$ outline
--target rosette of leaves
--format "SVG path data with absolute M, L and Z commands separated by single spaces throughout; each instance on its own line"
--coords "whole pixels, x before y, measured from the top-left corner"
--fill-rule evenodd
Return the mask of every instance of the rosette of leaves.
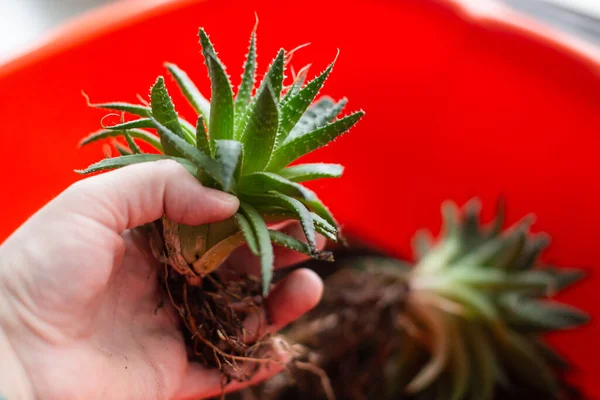
M 413 240 L 416 260 L 413 264 L 362 248 L 339 253 L 335 264 L 325 267 L 320 261 L 309 261 L 306 266 L 324 274 L 325 289 L 321 303 L 283 332 L 284 338 L 301 349 L 300 360 L 314 363 L 326 372 L 328 380 L 300 368 L 293 369 L 291 374 L 284 373 L 247 392 L 261 399 L 327 399 L 340 398 L 430 400 L 565 399 L 577 398 L 561 376 L 569 364 L 544 342 L 543 334 L 580 326 L 588 321 L 587 314 L 551 299 L 553 295 L 582 278 L 582 271 L 544 266 L 539 263 L 539 256 L 548 243 L 547 235 L 529 233 L 532 217 L 527 217 L 511 228 L 503 230 L 503 207 L 490 225 L 482 225 L 479 220 L 480 202 L 470 201 L 461 212 L 454 202 L 446 202 L 442 207 L 444 229 L 436 242 L 429 233 L 419 232 Z
M 272 277 L 273 261 L 273 244 L 286 247 L 318 258 L 329 258 L 330 254 L 319 252 L 316 247 L 316 231 L 334 241 L 339 238 L 338 225 L 326 206 L 302 183 L 313 179 L 341 177 L 342 165 L 324 163 L 289 165 L 304 155 L 324 146 L 350 129 L 363 115 L 362 111 L 338 118 L 347 100 L 334 101 L 327 97 L 315 100 L 335 62 L 312 80 L 304 84 L 305 73 L 300 73 L 289 87 L 284 87 L 284 71 L 291 55 L 282 49 L 278 52 L 259 85 L 255 85 L 256 65 L 256 36 L 253 30 L 240 84 L 235 95 L 227 73 L 204 30 L 200 29 L 200 42 L 211 85 L 210 103 L 200 92 L 184 71 L 169 62 L 165 65 L 181 91 L 199 116 L 194 125 L 179 116 L 167 91 L 163 77 L 159 77 L 151 89 L 149 105 L 119 102 L 93 104 L 94 107 L 130 114 L 140 118 L 106 127 L 83 140 L 82 145 L 113 137 L 123 137 L 128 145 L 116 144 L 121 156 L 102 160 L 79 172 L 85 174 L 163 159 L 176 160 L 205 185 L 236 195 L 241 201 L 240 209 L 231 220 L 200 226 L 185 226 L 162 218 L 162 240 L 153 242 L 158 254 L 167 254 L 169 264 L 192 282 L 218 268 L 233 250 L 245 243 L 260 260 L 262 268 L 263 294 L 267 295 Z M 300 220 L 307 242 L 300 241 L 268 227 L 267 222 L 289 219 Z M 156 153 L 143 153 L 136 141 L 144 142 L 157 149 Z
M 503 219 L 502 206 L 491 226 L 482 226 L 479 220 L 480 202 L 470 201 L 461 213 L 455 203 L 447 202 L 442 206 L 443 230 L 439 241 L 435 244 L 429 233 L 421 232 L 414 237 L 414 251 L 417 261 L 415 266 L 403 272 L 409 288 L 406 300 L 405 323 L 402 345 L 394 359 L 390 359 L 388 380 L 402 386 L 417 399 L 464 399 L 483 400 L 495 398 L 499 392 L 516 395 L 526 393 L 536 398 L 559 399 L 563 388 L 555 373 L 569 365 L 543 341 L 542 334 L 576 327 L 588 322 L 588 316 L 577 309 L 554 301 L 549 298 L 583 277 L 582 271 L 539 266 L 538 257 L 550 241 L 545 234 L 533 234 L 528 231 L 534 219 L 528 216 L 508 230 L 501 230 Z

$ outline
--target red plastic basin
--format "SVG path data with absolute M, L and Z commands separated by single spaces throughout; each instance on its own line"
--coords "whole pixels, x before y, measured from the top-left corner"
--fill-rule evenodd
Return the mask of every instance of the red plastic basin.
M 312 45 L 293 56 L 296 68 L 312 61 L 314 74 L 324 69 L 340 48 L 340 57 L 323 93 L 350 98 L 349 109 L 363 108 L 368 114 L 349 134 L 306 159 L 344 163 L 347 167 L 344 178 L 313 185 L 349 231 L 396 255 L 409 255 L 409 239 L 416 229 L 426 227 L 439 231 L 439 204 L 448 197 L 461 203 L 476 195 L 484 201 L 484 217 L 491 217 L 497 196 L 507 197 L 509 223 L 532 211 L 539 217 L 535 229 L 546 231 L 554 238 L 545 260 L 559 265 L 582 267 L 589 271 L 589 279 L 565 293 L 561 299 L 589 311 L 595 320 L 583 329 L 555 335 L 550 339 L 581 369 L 574 376 L 592 398 L 600 398 L 598 377 L 600 356 L 599 297 L 600 239 L 596 233 L 600 222 L 600 177 L 597 154 L 600 143 L 600 57 L 596 51 L 484 0 L 472 1 L 476 9 L 452 1 L 402 0 L 337 1 L 213 0 L 166 3 L 142 1 L 119 3 L 88 15 L 61 30 L 36 50 L 0 67 L 0 99 L 2 187 L 0 241 L 7 236 L 33 212 L 78 178 L 73 171 L 101 158 L 101 146 L 77 149 L 79 138 L 97 129 L 104 112 L 88 108 L 80 92 L 84 90 L 96 102 L 113 100 L 136 101 L 136 93 L 145 97 L 158 74 L 164 74 L 163 61 L 175 62 L 189 73 L 203 92 L 209 94 L 209 83 L 197 39 L 198 26 L 205 26 L 237 86 L 255 10 L 261 18 L 258 31 L 259 69 L 264 70 L 280 46 L 289 49 L 310 41 Z M 191 111 L 169 82 L 180 112 L 190 117 Z

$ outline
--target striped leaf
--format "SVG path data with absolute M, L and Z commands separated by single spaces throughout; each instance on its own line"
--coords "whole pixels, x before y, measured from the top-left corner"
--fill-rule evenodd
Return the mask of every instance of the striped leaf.
M 336 60 L 334 60 L 324 72 L 310 82 L 295 95 L 288 100 L 282 107 L 281 112 L 281 123 L 279 127 L 278 138 L 278 142 L 281 143 L 286 139 L 290 132 L 313 101 L 322 87 L 326 79 L 332 70 Z
M 240 142 L 233 140 L 218 140 L 214 142 L 216 146 L 215 155 L 216 160 L 221 164 L 222 169 L 223 189 L 226 191 L 230 191 L 235 183 L 235 179 L 236 173 L 239 169 L 240 163 L 242 159 L 242 145 Z
M 295 251 L 305 254 L 319 260 L 333 262 L 333 257 L 332 253 L 327 251 L 319 252 L 312 252 L 310 246 L 303 242 L 293 237 L 276 230 L 269 230 L 270 237 L 273 243 L 279 246 Z
M 247 131 L 247 127 L 253 117 L 255 117 L 257 104 L 261 99 L 261 95 L 267 95 L 263 92 L 270 90 L 271 94 L 275 104 L 279 105 L 279 98 L 282 85 L 281 80 L 278 84 L 278 79 L 283 80 L 284 58 L 284 53 L 282 49 L 278 54 L 271 64 L 250 104 L 246 109 L 244 115 L 240 117 L 240 120 L 236 127 L 235 137 L 243 141 Z
M 133 139 L 128 130 L 123 130 L 123 134 L 128 145 L 131 150 L 134 154 L 138 154 L 142 153 L 140 149 Z
M 301 69 L 298 73 L 293 83 L 284 96 L 281 101 L 281 104 L 284 104 L 297 94 L 302 88 L 307 75 L 310 64 Z
M 158 122 L 179 137 L 184 138 L 185 136 L 177 115 L 170 97 L 166 89 L 163 77 L 159 77 L 151 90 L 151 96 L 152 118 Z M 166 142 L 161 135 L 161 142 L 166 155 L 182 156 L 167 140 Z
M 162 146 L 158 137 L 151 133 L 140 129 L 129 129 L 128 132 L 132 138 L 138 139 L 149 144 L 157 150 L 162 151 Z M 91 134 L 82 140 L 79 145 L 83 147 L 83 146 L 105 139 L 114 137 L 118 137 L 123 135 L 123 131 L 105 130 L 101 130 Z
M 318 198 L 314 192 L 298 183 L 292 182 L 276 174 L 265 172 L 256 172 L 242 177 L 239 183 L 238 188 L 241 192 L 258 194 L 270 191 L 275 191 L 297 198 L 310 209 L 333 226 L 337 226 L 337 223 L 330 212 Z
M 313 164 L 302 164 L 282 169 L 279 173 L 279 175 L 293 182 L 304 182 L 324 178 L 338 178 L 342 175 L 344 168 L 342 165 L 338 164 L 315 163 Z
M 235 101 L 235 121 L 239 124 L 245 113 L 247 108 L 250 103 L 255 80 L 256 62 L 256 24 L 251 34 L 251 35 L 248 53 L 244 67 L 241 81 Z
M 254 255 L 258 256 L 259 254 L 257 239 L 247 218 L 242 214 L 238 212 L 233 216 L 238 226 L 244 237 L 249 248 Z
M 263 296 L 268 296 L 273 275 L 274 259 L 274 255 L 269 232 L 267 226 L 259 212 L 252 206 L 244 202 L 240 202 L 240 208 L 241 212 L 247 219 L 255 236 L 260 259 L 263 291 Z
M 279 222 L 291 219 L 298 219 L 297 215 L 293 212 L 279 207 L 261 206 L 256 207 L 267 222 Z M 311 216 L 313 220 L 314 226 L 316 231 L 330 240 L 337 241 L 337 230 L 329 223 L 315 213 L 311 212 Z
M 336 138 L 349 130 L 364 114 L 361 110 L 346 117 L 286 142 L 279 146 L 273 154 L 267 168 L 270 171 L 276 171 L 281 169 L 304 155 L 324 146 Z
M 258 171 L 263 170 L 268 163 L 275 145 L 279 119 L 278 100 L 270 83 L 267 82 L 266 87 L 257 94 L 255 101 L 251 104 L 247 121 L 241 137 L 244 144 L 244 156 L 243 173 L 246 174 Z
M 293 213 L 297 217 L 300 222 L 309 245 L 312 251 L 316 253 L 316 240 L 314 223 L 310 212 L 301 202 L 289 196 L 274 192 L 264 195 L 241 195 L 242 199 L 247 202 L 253 204 L 268 205 L 280 207 Z
M 200 29 L 200 40 L 206 65 L 208 69 L 211 82 L 211 101 L 209 125 L 209 133 L 211 144 L 211 149 L 214 149 L 214 142 L 217 140 L 226 140 L 233 139 L 234 125 L 234 111 L 233 94 L 230 82 L 223 65 L 218 58 L 210 41 L 204 30 Z
M 210 148 L 208 138 L 204 122 L 204 118 L 201 114 L 198 118 L 196 126 L 196 148 L 201 151 L 205 154 L 209 156 L 211 155 Z
M 270 83 L 275 97 L 279 103 L 281 93 L 283 85 L 285 57 L 285 51 L 281 48 L 278 53 L 265 76 L 265 81 L 260 85 L 266 87 L 266 82 Z
M 154 126 L 150 118 L 141 118 L 136 120 L 125 122 L 118 124 L 110 126 L 104 126 L 104 129 L 116 131 L 119 131 L 135 129 L 154 128 Z
M 123 112 L 125 112 L 142 117 L 151 117 L 151 108 L 147 106 L 140 105 L 124 102 L 110 102 L 106 103 L 96 103 L 98 104 L 88 103 L 90 107 L 109 110 Z
M 345 98 L 336 103 L 330 97 L 326 96 L 321 98 L 309 107 L 290 132 L 285 141 L 289 141 L 295 138 L 322 127 L 335 120 L 344 108 L 347 103 L 347 99 Z
M 134 164 L 169 159 L 174 160 L 186 168 L 190 174 L 195 175 L 196 167 L 188 159 L 167 156 L 159 154 L 136 154 L 134 155 L 129 155 L 105 159 L 91 165 L 83 170 L 76 170 L 75 172 L 82 174 L 88 174 L 103 171 L 116 169 Z
M 165 126 L 161 124 L 157 121 L 153 120 L 155 124 L 164 146 L 165 142 L 168 145 L 178 153 L 181 154 L 205 173 L 213 179 L 220 185 L 223 186 L 221 167 L 219 163 L 203 153 L 194 146 L 190 144 Z

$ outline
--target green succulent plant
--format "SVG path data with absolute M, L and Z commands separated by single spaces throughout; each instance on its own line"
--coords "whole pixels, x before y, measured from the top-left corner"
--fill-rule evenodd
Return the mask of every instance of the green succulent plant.
M 342 176 L 342 165 L 318 163 L 287 166 L 304 155 L 324 146 L 350 129 L 363 115 L 362 110 L 338 119 L 347 100 L 334 101 L 327 96 L 314 101 L 336 61 L 310 82 L 304 84 L 305 73 L 300 73 L 289 87 L 284 87 L 284 72 L 290 54 L 280 49 L 255 91 L 256 59 L 256 29 L 253 30 L 240 84 L 235 95 L 228 76 L 205 31 L 201 28 L 199 33 L 202 52 L 211 82 L 210 102 L 203 96 L 185 72 L 173 64 L 167 63 L 166 67 L 198 116 L 195 126 L 178 115 L 167 91 L 163 77 L 159 77 L 151 89 L 149 105 L 115 102 L 91 105 L 95 107 L 135 115 L 139 118 L 112 126 L 107 126 L 84 139 L 82 145 L 113 137 L 123 137 L 128 145 L 116 144 L 121 156 L 102 160 L 79 172 L 85 174 L 163 159 L 174 159 L 205 185 L 236 195 L 242 201 L 239 211 L 231 220 L 195 227 L 180 225 L 163 218 L 163 233 L 170 265 L 191 279 L 214 272 L 234 249 L 245 243 L 261 261 L 264 295 L 268 292 L 273 270 L 273 244 L 286 247 L 319 258 L 331 256 L 316 249 L 315 231 L 332 240 L 337 240 L 339 235 L 337 222 L 323 203 L 302 182 L 323 178 L 336 178 Z M 303 242 L 267 227 L 268 221 L 293 219 L 300 220 L 306 238 Z M 135 141 L 143 141 L 155 148 L 158 153 L 143 153 Z
M 538 257 L 549 242 L 547 235 L 528 233 L 534 218 L 528 216 L 510 229 L 503 231 L 503 207 L 490 226 L 482 226 L 479 220 L 480 203 L 474 200 L 466 204 L 463 215 L 454 202 L 447 202 L 442 206 L 443 230 L 440 240 L 435 244 L 429 233 L 421 232 L 413 240 L 416 264 L 402 273 L 409 288 L 406 304 L 405 321 L 411 328 L 406 330 L 405 339 L 396 359 L 390 361 L 390 381 L 407 383 L 405 388 L 418 399 L 437 399 L 441 393 L 445 399 L 455 400 L 466 399 L 481 400 L 492 399 L 496 389 L 504 387 L 509 393 L 514 382 L 552 399 L 559 398 L 559 385 L 553 370 L 568 366 L 566 362 L 543 342 L 541 334 L 575 327 L 587 322 L 589 317 L 578 309 L 553 301 L 549 297 L 584 277 L 580 270 L 539 267 Z

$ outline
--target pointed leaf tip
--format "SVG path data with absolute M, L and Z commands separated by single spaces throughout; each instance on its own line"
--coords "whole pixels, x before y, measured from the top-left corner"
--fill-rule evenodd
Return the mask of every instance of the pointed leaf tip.
M 172 101 L 167 91 L 163 77 L 159 76 L 151 89 L 151 103 L 152 115 L 151 119 L 157 121 L 179 137 L 184 138 L 185 136 L 177 114 Z M 165 141 L 165 137 L 161 134 L 161 143 L 166 155 L 181 156 L 181 154 L 173 147 L 169 141 Z
M 267 168 L 270 171 L 278 170 L 286 166 L 301 157 L 319 148 L 323 147 L 338 137 L 345 133 L 359 121 L 365 113 L 363 111 L 359 111 L 340 119 L 334 122 L 286 142 L 277 148 L 272 157 Z
M 241 81 L 235 101 L 235 110 L 236 134 L 238 131 L 237 125 L 241 124 L 247 108 L 250 103 L 253 89 L 254 89 L 256 68 L 256 24 L 251 34 L 247 58 L 245 63 Z
M 225 67 L 217 56 L 212 44 L 202 27 L 200 30 L 200 38 L 203 54 L 211 82 L 211 102 L 209 124 L 209 134 L 211 145 L 211 150 L 214 151 L 216 140 L 229 140 L 234 138 L 234 108 L 233 93 L 229 79 L 225 71 Z
M 324 84 L 326 80 L 333 68 L 337 59 L 337 54 L 336 57 L 330 65 L 317 77 L 310 82 L 304 87 L 286 101 L 281 110 L 282 120 L 278 135 L 278 143 L 283 143 L 299 120 L 305 113 L 307 109 L 311 104 Z
M 244 147 L 243 174 L 248 174 L 257 171 L 261 171 L 268 163 L 276 144 L 276 139 L 279 120 L 279 111 L 276 98 L 271 85 L 267 80 L 265 86 L 267 87 L 258 93 L 248 111 L 246 124 L 241 136 Z

